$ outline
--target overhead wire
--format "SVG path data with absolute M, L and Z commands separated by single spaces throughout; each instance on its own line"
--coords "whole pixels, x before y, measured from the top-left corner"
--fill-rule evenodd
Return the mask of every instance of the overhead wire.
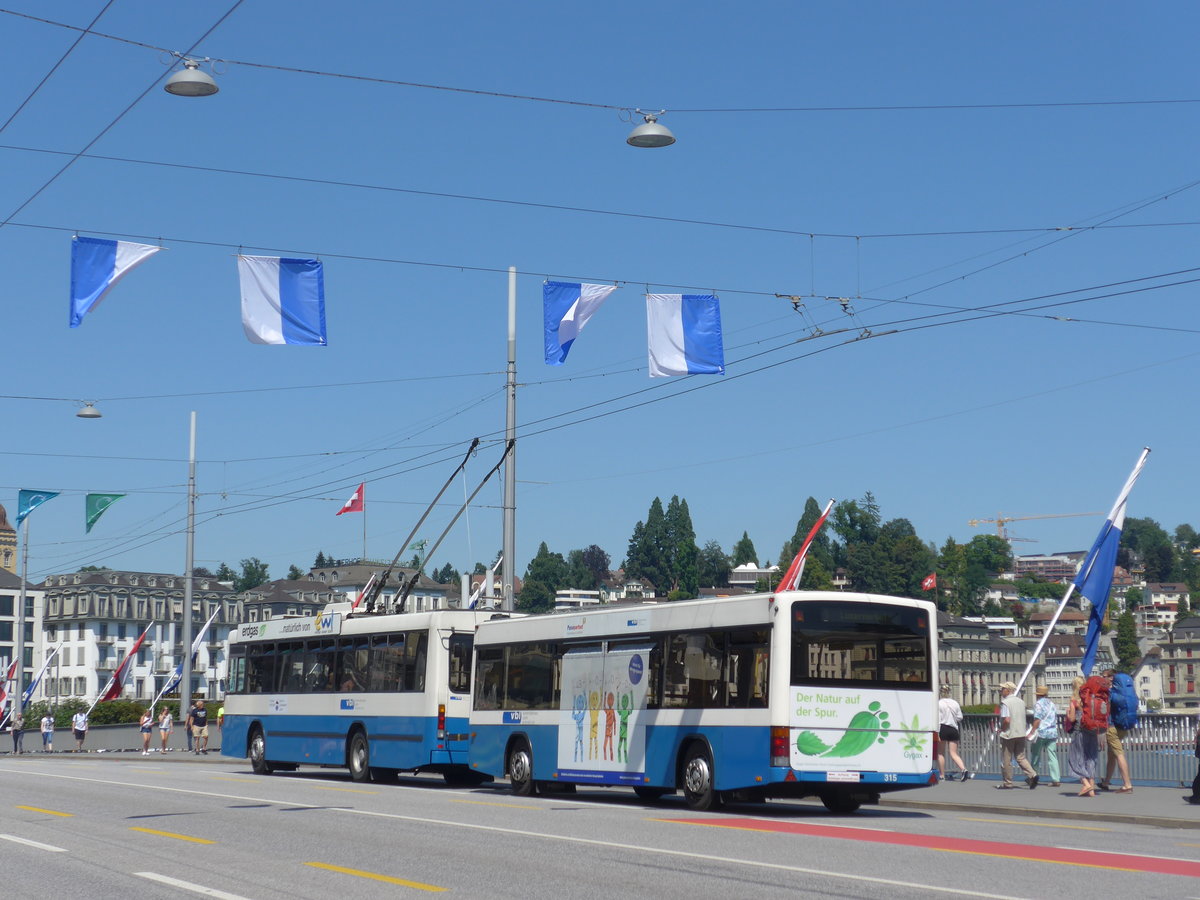
M 1155 98 L 1150 99 L 1061 101 L 1005 102 L 958 104 L 833 105 L 786 107 L 689 107 L 671 108 L 672 114 L 787 113 L 939 111 L 1111 107 L 1155 105 L 1182 105 L 1199 103 L 1200 99 L 1186 98 Z M 242 60 L 221 57 L 211 60 L 230 65 L 411 88 L 624 112 L 632 111 L 634 106 L 557 98 L 479 88 L 453 86 Z M 187 55 L 191 50 L 179 54 L 168 48 L 109 33 L 89 31 L 95 37 L 174 55 Z M 0 9 L 0 13 L 68 30 L 85 31 L 80 27 L 69 23 L 8 9 Z

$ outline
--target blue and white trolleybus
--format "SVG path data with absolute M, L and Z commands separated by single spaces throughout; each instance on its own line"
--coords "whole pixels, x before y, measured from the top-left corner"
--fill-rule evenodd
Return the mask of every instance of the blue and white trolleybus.
M 937 731 L 936 608 L 924 600 L 850 593 L 780 592 L 656 604 L 610 606 L 482 622 L 476 632 L 473 704 L 470 727 L 470 764 L 474 772 L 493 777 L 509 776 L 514 792 L 527 795 L 543 785 L 624 785 L 646 800 L 681 790 L 692 809 L 712 809 L 733 793 L 751 799 L 816 796 L 832 811 L 851 812 L 883 793 L 934 784 Z

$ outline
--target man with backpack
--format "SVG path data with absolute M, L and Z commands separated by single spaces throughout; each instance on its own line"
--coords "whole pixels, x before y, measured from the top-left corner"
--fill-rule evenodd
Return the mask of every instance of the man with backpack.
M 1110 783 L 1115 770 L 1119 769 L 1122 779 L 1122 786 L 1115 793 L 1131 793 L 1133 789 L 1131 781 L 1128 762 L 1124 753 L 1123 740 L 1137 724 L 1137 697 L 1132 678 L 1126 673 L 1119 673 L 1110 668 L 1104 671 L 1103 676 L 1109 684 L 1109 725 L 1106 731 L 1107 759 L 1105 778 L 1097 784 L 1102 791 L 1111 791 Z

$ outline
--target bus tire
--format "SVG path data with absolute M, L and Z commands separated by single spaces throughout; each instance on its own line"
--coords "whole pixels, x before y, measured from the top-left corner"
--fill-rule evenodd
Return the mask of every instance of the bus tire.
M 821 799 L 823 804 L 828 811 L 835 814 L 851 814 L 857 811 L 861 806 L 861 800 L 854 796 L 840 792 L 822 794 Z
M 533 780 L 532 751 L 526 739 L 519 739 L 510 748 L 507 762 L 507 766 L 512 792 L 518 796 L 532 796 L 535 791 L 535 784 Z
M 352 733 L 349 744 L 347 764 L 352 778 L 355 782 L 363 783 L 371 781 L 370 754 L 369 744 L 366 734 L 360 728 Z
M 645 786 L 634 786 L 633 790 L 636 796 L 643 801 L 654 802 L 662 798 L 668 791 L 664 788 Z
M 706 811 L 718 808 L 721 804 L 721 799 L 715 788 L 715 769 L 710 751 L 702 741 L 695 741 L 689 747 L 686 754 L 683 770 L 683 786 L 685 799 L 689 808 L 698 811 Z
M 256 725 L 251 729 L 248 741 L 248 753 L 253 773 L 261 775 L 271 774 L 274 770 L 274 766 L 266 759 L 266 745 L 264 733 L 260 726 Z

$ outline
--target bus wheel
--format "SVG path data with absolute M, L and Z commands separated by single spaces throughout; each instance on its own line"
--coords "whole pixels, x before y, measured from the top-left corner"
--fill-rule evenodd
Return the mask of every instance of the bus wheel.
M 843 793 L 828 793 L 821 796 L 822 803 L 829 812 L 837 814 L 851 814 L 857 811 L 861 805 L 861 800 L 851 795 Z
M 253 772 L 260 775 L 272 774 L 273 766 L 266 758 L 266 747 L 264 735 L 260 726 L 256 726 L 252 729 L 249 740 L 248 752 Z
M 633 790 L 636 796 L 644 801 L 653 802 L 662 798 L 668 791 L 663 788 L 644 786 L 634 786 Z
M 703 811 L 714 809 L 720 806 L 720 798 L 715 788 L 715 772 L 710 752 L 704 744 L 698 741 L 691 745 L 686 755 L 683 774 L 683 784 L 686 803 L 692 810 Z
M 514 794 L 520 796 L 531 796 L 534 792 L 535 786 L 532 777 L 532 752 L 527 742 L 523 739 L 516 742 L 510 750 L 507 765 L 511 787 Z
M 356 730 L 351 736 L 348 755 L 348 766 L 353 780 L 360 783 L 370 781 L 371 773 L 369 762 L 370 755 L 367 735 L 362 730 Z

